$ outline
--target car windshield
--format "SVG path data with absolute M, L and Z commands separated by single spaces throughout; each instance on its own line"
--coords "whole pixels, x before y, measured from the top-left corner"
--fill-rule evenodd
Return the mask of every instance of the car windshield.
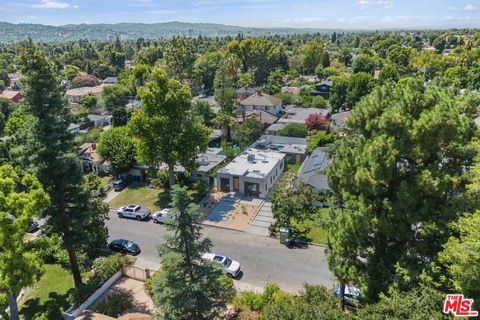
M 127 240 L 126 245 L 127 248 L 131 248 L 135 247 L 135 244 L 132 242 L 130 241 L 128 241 Z
M 223 262 L 224 267 L 226 268 L 230 267 L 231 263 L 232 265 L 232 260 L 228 258 L 226 258 Z

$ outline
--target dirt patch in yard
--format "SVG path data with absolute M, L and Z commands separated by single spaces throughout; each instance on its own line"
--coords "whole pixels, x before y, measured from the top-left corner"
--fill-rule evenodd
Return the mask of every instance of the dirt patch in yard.
M 225 218 L 225 219 L 219 222 L 219 225 L 223 227 L 239 230 L 245 230 L 253 218 L 257 208 L 249 205 L 245 205 L 238 203 L 234 206 L 234 210 L 229 213 Z

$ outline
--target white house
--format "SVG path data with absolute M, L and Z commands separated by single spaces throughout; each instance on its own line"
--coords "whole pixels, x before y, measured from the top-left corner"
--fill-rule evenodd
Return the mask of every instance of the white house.
M 239 111 L 249 111 L 262 110 L 270 113 L 274 115 L 278 116 L 282 108 L 282 100 L 278 98 L 261 92 L 256 92 L 258 93 L 253 94 L 246 98 L 240 101 Z
M 95 128 L 101 126 L 107 126 L 111 124 L 109 116 L 103 115 L 90 114 L 87 116 L 88 120 L 92 122 Z
M 273 151 L 263 151 L 258 149 L 250 148 L 243 152 L 233 160 L 226 166 L 217 171 L 216 181 L 218 190 L 225 192 L 238 192 L 247 196 L 251 196 L 265 198 L 272 188 L 275 183 L 280 177 L 284 169 L 284 159 L 286 155 L 282 153 Z

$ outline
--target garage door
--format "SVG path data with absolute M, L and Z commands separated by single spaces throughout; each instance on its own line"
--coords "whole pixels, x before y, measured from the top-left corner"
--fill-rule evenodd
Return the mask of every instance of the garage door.
M 259 184 L 257 183 L 244 182 L 245 195 L 248 196 L 254 196 L 259 197 L 260 191 Z

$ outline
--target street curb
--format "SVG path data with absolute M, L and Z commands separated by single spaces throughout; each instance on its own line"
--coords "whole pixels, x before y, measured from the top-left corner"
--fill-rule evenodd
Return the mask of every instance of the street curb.
M 219 226 L 206 224 L 201 223 L 197 223 L 195 224 L 204 227 L 209 227 L 221 229 L 227 230 L 234 231 L 242 233 L 247 233 L 246 231 L 242 230 L 235 229 L 226 227 Z

